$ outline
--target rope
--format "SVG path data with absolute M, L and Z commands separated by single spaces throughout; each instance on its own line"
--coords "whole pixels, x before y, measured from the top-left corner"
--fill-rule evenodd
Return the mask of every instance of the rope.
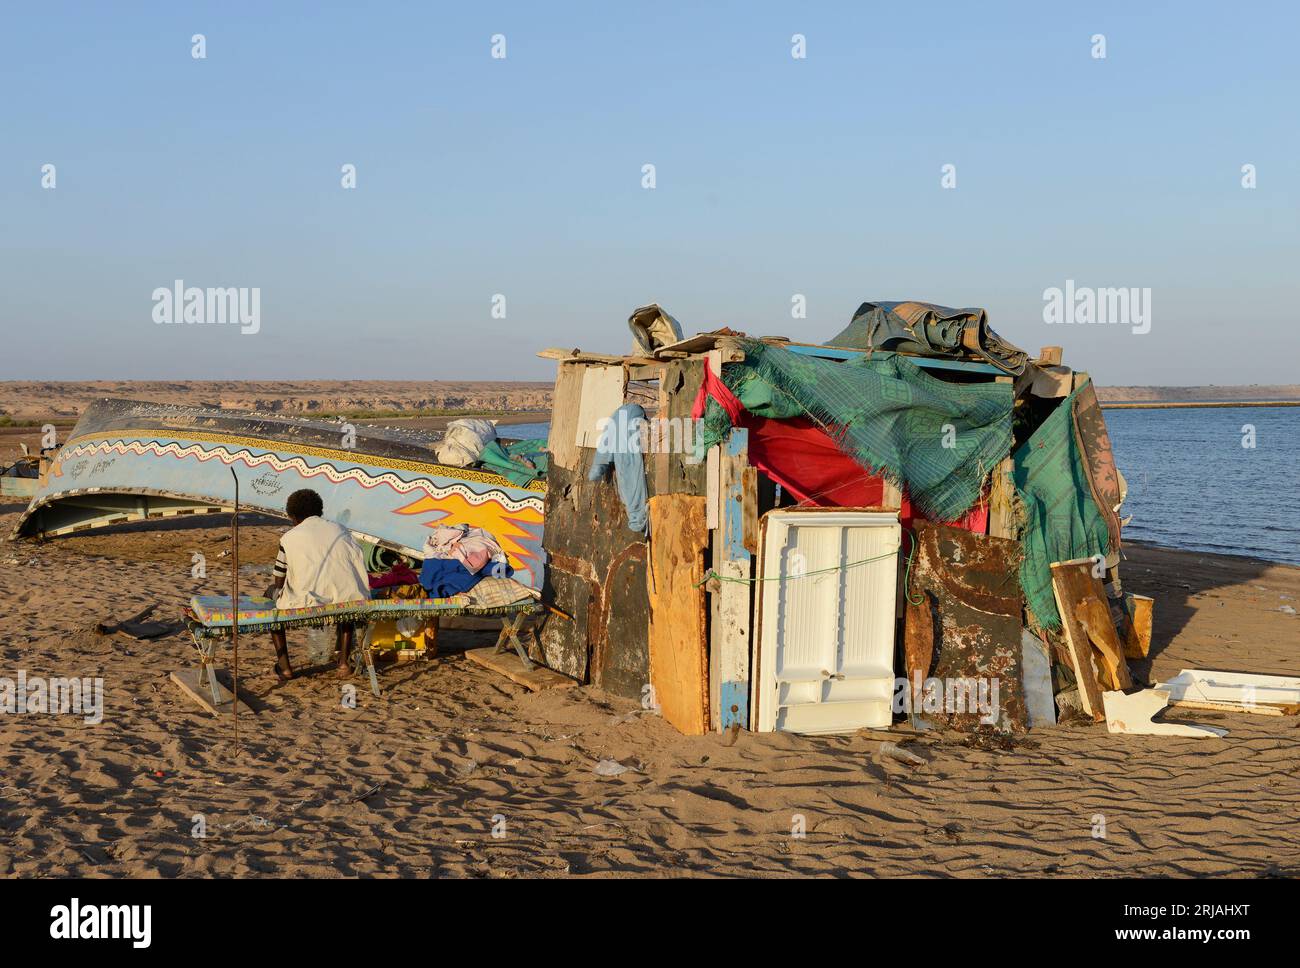
M 757 582 L 763 582 L 793 580 L 840 571 L 863 564 L 895 557 L 901 549 L 897 549 L 891 552 L 869 558 L 821 569 L 805 572 L 799 575 L 781 575 L 763 578 L 749 578 L 725 576 L 710 569 L 694 587 L 700 587 L 713 578 L 719 581 L 741 584 L 753 584 Z M 910 571 L 916 543 L 914 535 L 907 531 L 912 540 L 907 559 L 904 590 L 906 595 L 910 580 Z M 912 601 L 909 594 L 908 601 L 915 605 L 922 604 L 924 600 Z
M 908 555 L 903 590 L 904 596 L 909 605 L 920 606 L 927 602 L 923 594 L 918 600 L 912 600 L 910 589 L 910 575 L 917 542 L 915 534 L 911 529 L 904 529 L 910 540 L 910 546 Z

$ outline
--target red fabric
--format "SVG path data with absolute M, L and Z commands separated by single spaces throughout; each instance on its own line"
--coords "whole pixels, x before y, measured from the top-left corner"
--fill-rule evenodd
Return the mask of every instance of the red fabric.
M 839 448 L 831 437 L 810 421 L 800 418 L 773 420 L 744 413 L 739 424 L 749 429 L 749 462 L 761 470 L 806 505 L 829 507 L 877 507 L 883 503 L 885 482 L 883 476 L 872 474 Z M 988 502 L 981 500 L 956 521 L 938 522 L 982 534 L 988 531 Z M 914 508 L 904 490 L 899 519 L 905 528 L 915 520 L 929 520 Z
M 388 572 L 369 575 L 368 580 L 370 588 L 374 589 L 415 584 L 419 584 L 419 575 L 413 571 L 403 562 L 397 562 Z
M 866 507 L 882 505 L 884 495 L 884 478 L 869 472 L 841 449 L 825 431 L 805 418 L 771 419 L 755 416 L 744 409 L 740 402 L 711 370 L 706 362 L 704 378 L 692 410 L 692 418 L 699 419 L 703 414 L 708 398 L 712 397 L 727 410 L 733 423 L 749 430 L 748 457 L 750 464 L 760 469 L 805 505 L 828 507 Z M 978 533 L 987 533 L 988 515 L 987 501 L 981 500 L 957 521 L 938 522 Z M 908 528 L 914 520 L 928 520 L 914 510 L 905 492 L 901 501 L 900 522 Z
M 746 413 L 740 401 L 713 372 L 707 358 L 704 365 L 704 377 L 692 409 L 692 419 L 698 420 L 703 417 L 708 399 L 711 397 L 721 405 L 728 414 L 733 424 L 738 424 Z

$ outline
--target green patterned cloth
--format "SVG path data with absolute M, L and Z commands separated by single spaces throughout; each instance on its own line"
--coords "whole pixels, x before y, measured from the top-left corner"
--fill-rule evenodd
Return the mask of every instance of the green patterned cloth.
M 1054 630 L 1060 628 L 1060 619 L 1054 598 L 1050 565 L 1054 562 L 1108 555 L 1110 539 L 1107 524 L 1093 500 L 1074 423 L 1074 402 L 1082 387 L 1060 403 L 1014 455 L 1014 483 L 1023 508 L 1024 522 L 1023 540 L 1024 556 L 1020 571 L 1022 588 L 1030 611 L 1040 626 Z
M 506 444 L 499 440 L 489 441 L 479 459 L 484 469 L 500 474 L 516 485 L 525 486 L 540 478 L 545 478 L 548 470 L 549 458 L 546 440 L 522 440 Z
M 932 520 L 957 519 L 979 499 L 987 473 L 1010 452 L 1013 389 L 1010 383 L 951 383 L 931 376 L 906 357 L 886 353 L 842 362 L 821 359 L 757 341 L 744 340 L 745 361 L 724 366 L 721 380 L 753 415 L 780 419 L 803 415 L 822 427 L 846 453 L 867 469 L 906 489 L 915 507 Z M 723 407 L 709 400 L 696 447 L 700 453 L 724 439 L 732 424 Z

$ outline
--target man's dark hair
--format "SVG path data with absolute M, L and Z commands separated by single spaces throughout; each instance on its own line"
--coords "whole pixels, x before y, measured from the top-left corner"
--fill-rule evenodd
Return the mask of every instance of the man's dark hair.
M 301 489 L 292 493 L 289 497 L 286 504 L 286 511 L 289 517 L 296 522 L 301 522 L 312 516 L 321 516 L 323 512 L 323 503 L 319 494 L 311 489 Z

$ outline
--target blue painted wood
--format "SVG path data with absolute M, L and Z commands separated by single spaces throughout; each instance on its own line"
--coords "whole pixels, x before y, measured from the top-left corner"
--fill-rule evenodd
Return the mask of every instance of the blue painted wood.
M 723 497 L 723 518 L 724 540 L 727 558 L 734 561 L 749 562 L 750 556 L 743 543 L 743 524 L 742 484 L 740 480 L 729 477 Z M 743 428 L 733 428 L 726 442 L 726 455 L 731 458 L 747 454 L 748 442 L 748 430 Z
M 749 721 L 748 710 L 748 681 L 725 681 L 720 684 L 720 728 L 724 731 L 734 724 L 747 730 Z

